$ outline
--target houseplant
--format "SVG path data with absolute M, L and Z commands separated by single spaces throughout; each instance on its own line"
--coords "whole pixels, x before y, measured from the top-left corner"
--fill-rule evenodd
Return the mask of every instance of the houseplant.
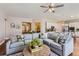
M 42 43 L 39 38 L 36 38 L 32 40 L 29 44 L 29 48 L 31 52 L 35 52 L 40 50 L 42 47 Z

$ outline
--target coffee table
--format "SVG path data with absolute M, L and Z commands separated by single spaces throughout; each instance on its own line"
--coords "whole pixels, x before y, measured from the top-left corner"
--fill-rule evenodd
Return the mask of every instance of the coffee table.
M 47 45 L 43 45 L 43 46 L 42 50 L 41 50 L 31 53 L 28 48 L 29 47 L 25 47 L 23 51 L 23 55 L 26 56 L 49 56 L 50 52 L 51 52 L 49 47 Z

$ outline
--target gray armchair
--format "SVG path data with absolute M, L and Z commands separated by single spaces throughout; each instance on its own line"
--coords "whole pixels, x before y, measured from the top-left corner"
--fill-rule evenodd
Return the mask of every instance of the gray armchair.
M 6 44 L 6 55 L 9 55 L 23 50 L 24 48 L 24 42 L 22 41 L 11 43 L 11 41 L 8 41 Z
M 23 50 L 24 48 L 25 43 L 24 45 L 24 38 L 23 40 L 22 35 L 13 35 L 9 38 L 11 39 L 7 42 L 6 43 L 6 55 L 14 54 L 15 53 Z

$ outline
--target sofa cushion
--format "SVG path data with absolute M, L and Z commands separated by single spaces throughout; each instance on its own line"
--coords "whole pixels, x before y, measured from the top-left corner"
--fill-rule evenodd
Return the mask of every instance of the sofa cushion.
M 53 41 L 51 43 L 50 41 L 50 46 L 54 48 L 62 50 L 62 45 L 59 44 Z
M 32 34 L 24 34 L 24 39 L 27 40 L 32 40 Z
M 49 38 L 47 39 L 50 39 L 57 43 L 58 43 L 59 36 L 58 33 L 48 33 L 47 37 Z
M 27 44 L 33 40 L 25 40 L 25 44 Z
M 39 38 L 39 33 L 34 33 L 33 35 L 33 39 L 38 38 Z
M 15 42 L 14 44 L 13 42 L 10 46 L 10 48 L 14 48 L 19 47 L 24 45 L 24 42 Z
M 50 41 L 49 43 L 48 39 L 44 39 L 43 42 L 45 44 L 49 46 L 50 46 Z
M 43 35 L 41 35 L 41 39 L 47 39 L 48 38 L 47 35 L 49 33 L 43 33 Z
M 50 46 L 58 49 L 62 49 L 61 45 L 57 43 L 50 39 L 45 39 L 44 42 L 45 44 L 49 44 Z
M 18 41 L 16 37 L 17 36 L 12 36 L 10 39 L 12 44 L 13 43 L 14 43 Z

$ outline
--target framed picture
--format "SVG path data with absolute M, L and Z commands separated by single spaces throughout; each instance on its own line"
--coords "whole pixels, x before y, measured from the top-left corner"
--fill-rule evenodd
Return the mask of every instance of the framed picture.
M 31 22 L 22 22 L 22 31 L 23 35 L 25 33 L 31 32 Z
M 41 28 L 41 26 L 40 22 L 35 22 L 35 32 L 40 32 Z

